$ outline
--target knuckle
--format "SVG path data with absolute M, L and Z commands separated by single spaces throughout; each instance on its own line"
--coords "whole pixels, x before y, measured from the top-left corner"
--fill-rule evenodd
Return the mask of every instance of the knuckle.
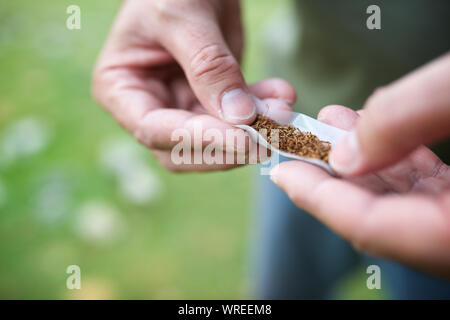
M 201 48 L 192 56 L 190 66 L 191 76 L 194 81 L 201 81 L 205 79 L 210 81 L 213 80 L 218 82 L 229 76 L 232 73 L 239 74 L 239 68 L 237 62 L 233 56 L 222 46 L 218 44 L 211 44 Z

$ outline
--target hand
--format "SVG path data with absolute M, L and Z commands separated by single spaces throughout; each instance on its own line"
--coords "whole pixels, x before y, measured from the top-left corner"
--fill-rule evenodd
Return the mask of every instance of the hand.
M 243 131 L 233 128 L 231 124 L 251 123 L 256 116 L 254 102 L 249 93 L 264 99 L 277 98 L 276 107 L 290 109 L 289 104 L 295 101 L 296 95 L 292 86 L 280 79 L 269 79 L 247 87 L 238 64 L 242 48 L 242 36 L 239 1 L 201 0 L 129 0 L 124 2 L 97 63 L 93 78 L 93 94 L 98 103 L 111 113 L 122 126 L 148 147 L 165 167 L 174 171 L 207 170 L 227 169 L 237 165 L 184 164 L 176 166 L 171 161 L 171 148 L 179 142 L 171 140 L 171 133 L 178 128 L 185 128 L 193 134 L 195 125 L 201 125 L 203 131 L 212 128 L 219 129 L 225 137 L 225 130 L 238 130 L 240 135 L 246 135 Z M 246 147 L 235 144 L 231 146 L 216 145 L 221 149 L 234 153 L 247 151 Z M 211 141 L 203 141 L 204 146 Z
M 379 256 L 393 259 L 430 272 L 450 277 L 450 169 L 434 153 L 421 144 L 431 142 L 450 135 L 450 55 L 447 55 L 377 92 L 368 101 L 363 111 L 356 112 L 341 106 L 328 106 L 319 113 L 319 120 L 346 130 L 354 130 L 351 135 L 338 144 L 332 151 L 330 163 L 345 179 L 331 177 L 325 171 L 305 163 L 293 161 L 281 164 L 272 171 L 272 180 L 284 190 L 296 205 L 306 210 L 361 250 Z

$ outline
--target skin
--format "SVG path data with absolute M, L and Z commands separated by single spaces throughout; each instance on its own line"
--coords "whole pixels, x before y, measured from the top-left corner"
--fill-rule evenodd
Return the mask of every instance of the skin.
M 225 137 L 225 130 L 236 130 L 238 135 L 247 136 L 244 131 L 233 128 L 232 124 L 249 124 L 256 118 L 254 102 L 251 95 L 259 97 L 272 107 L 291 111 L 290 105 L 296 101 L 296 93 L 292 86 L 282 79 L 268 79 L 249 85 L 244 81 L 239 64 L 243 41 L 238 0 L 223 1 L 217 0 L 126 0 L 122 6 L 99 58 L 93 74 L 92 90 L 95 100 L 104 108 L 128 131 L 139 141 L 150 149 L 154 155 L 166 169 L 177 172 L 223 170 L 238 166 L 233 164 L 224 165 L 188 164 L 174 165 L 171 160 L 171 150 L 179 141 L 171 141 L 171 133 L 178 128 L 185 128 L 194 136 L 194 126 L 201 126 L 204 131 L 213 128 L 220 130 Z M 248 136 L 245 143 L 224 146 L 222 142 L 215 144 L 218 151 L 231 154 L 248 153 Z M 231 99 L 231 109 L 224 110 L 223 97 L 231 91 L 239 89 L 246 94 Z M 202 140 L 203 148 L 212 141 Z
M 272 171 L 271 178 L 280 188 L 284 190 L 297 206 L 306 210 L 319 220 L 349 241 L 358 249 L 377 256 L 393 259 L 425 271 L 450 278 L 450 169 L 432 151 L 423 145 L 450 136 L 450 55 L 446 54 L 440 58 L 376 92 L 367 101 L 363 110 L 356 112 L 342 106 L 326 106 L 318 115 L 319 120 L 352 132 L 353 138 L 344 138 L 331 152 L 330 164 L 343 178 L 334 178 L 319 168 L 297 161 L 282 163 Z
M 376 255 L 394 259 L 440 275 L 450 276 L 450 174 L 448 168 L 428 149 L 422 145 L 450 135 L 450 66 L 449 54 L 437 61 L 376 92 L 367 102 L 363 111 L 356 113 L 342 106 L 330 106 L 320 111 L 319 120 L 355 132 L 333 150 L 330 163 L 345 179 L 334 179 L 317 167 L 294 161 L 281 164 L 273 173 L 272 178 L 291 198 L 298 206 L 305 209 L 360 249 Z M 93 74 L 92 90 L 94 98 L 104 108 L 127 130 L 151 150 L 165 168 L 175 172 L 220 170 L 232 168 L 237 165 L 173 165 L 169 152 L 177 142 L 171 140 L 171 133 L 178 128 L 185 128 L 192 132 L 195 124 L 201 124 L 203 129 L 216 128 L 225 134 L 225 130 L 233 130 L 232 124 L 249 124 L 256 116 L 253 100 L 246 94 L 252 94 L 262 99 L 271 107 L 289 110 L 296 97 L 294 87 L 280 79 L 268 79 L 249 86 L 245 81 L 239 66 L 243 40 L 238 0 L 223 1 L 217 0 L 126 0 L 122 6 L 99 58 Z M 224 96 L 237 88 L 245 93 L 232 101 L 232 109 L 225 108 Z M 225 153 L 248 152 L 247 144 L 216 147 Z

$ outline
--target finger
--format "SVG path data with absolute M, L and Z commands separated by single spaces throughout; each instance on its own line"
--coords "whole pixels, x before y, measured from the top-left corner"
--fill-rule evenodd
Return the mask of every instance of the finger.
M 278 78 L 269 78 L 250 85 L 249 88 L 251 93 L 261 99 L 265 99 L 269 98 L 280 99 L 291 105 L 295 103 L 297 98 L 296 92 L 293 86 L 288 82 L 282 79 Z
M 139 87 L 134 88 L 128 83 L 118 87 L 117 82 L 121 77 L 115 73 L 112 81 L 105 81 L 105 74 L 95 81 L 95 96 L 98 103 L 106 108 L 125 129 L 131 133 L 143 144 L 152 149 L 170 149 L 180 142 L 178 138 L 189 140 L 193 147 L 201 148 L 211 142 L 203 138 L 204 132 L 213 131 L 223 138 L 213 142 L 219 147 L 230 150 L 234 152 L 245 153 L 248 147 L 248 137 L 245 132 L 230 125 L 208 114 L 196 114 L 186 110 L 172 109 L 164 109 L 164 102 L 154 96 L 150 87 L 144 88 Z M 129 83 L 133 81 L 133 77 L 127 77 Z M 226 141 L 227 133 L 230 138 Z
M 186 110 L 168 109 L 157 109 L 149 112 L 137 123 L 134 135 L 139 141 L 151 149 L 169 150 L 181 143 L 188 144 L 192 147 L 200 150 L 209 145 L 213 145 L 218 148 L 232 152 L 247 153 L 249 141 L 248 135 L 242 130 L 234 127 L 208 114 L 196 114 Z
M 164 7 L 159 14 L 158 19 L 162 28 L 166 31 L 159 39 L 162 43 L 181 65 L 194 92 L 203 106 L 212 114 L 234 124 L 242 124 L 251 123 L 256 116 L 256 110 L 253 101 L 249 95 L 249 91 L 237 61 L 231 52 L 222 34 L 212 5 L 206 4 L 206 8 L 200 8 L 190 7 L 188 17 L 182 6 Z M 195 20 L 188 20 L 190 16 L 195 16 Z
M 363 213 L 374 198 L 373 194 L 350 183 L 344 180 L 331 177 L 328 173 L 321 169 L 310 164 L 297 161 L 284 162 L 275 167 L 271 173 L 271 178 L 281 189 L 285 191 L 291 200 L 299 207 L 314 215 L 315 217 L 347 239 L 353 239 L 354 234 L 358 231 L 363 219 Z
M 143 144 L 152 149 L 159 149 L 168 150 L 179 144 L 181 140 L 189 140 L 193 148 L 201 148 L 212 144 L 227 151 L 242 153 L 248 153 L 249 137 L 243 130 L 236 128 L 208 114 L 202 113 L 195 113 L 185 110 L 163 108 L 164 102 L 156 98 L 152 93 L 152 88 L 148 87 L 144 88 L 136 87 L 128 88 L 128 84 L 117 87 L 114 82 L 121 78 L 115 75 L 111 83 L 101 83 L 96 85 L 98 93 L 96 97 L 98 102 L 111 112 L 117 120 Z M 265 103 L 271 111 L 280 108 L 291 108 L 285 103 L 270 99 Z M 212 141 L 204 138 L 205 132 L 214 133 L 217 138 Z M 128 77 L 128 81 L 132 81 L 133 77 Z M 106 87 L 99 90 L 101 86 Z
M 201 148 L 212 144 L 230 152 L 248 153 L 249 147 L 249 137 L 246 132 L 220 120 L 208 114 L 197 114 L 186 110 L 168 109 L 156 109 L 148 112 L 135 124 L 133 134 L 143 144 L 152 149 L 159 149 L 168 150 L 179 144 L 181 140 L 190 142 L 193 147 Z M 272 99 L 260 100 L 267 108 L 269 114 L 274 114 L 280 111 L 292 110 L 284 101 Z M 213 141 L 204 137 L 209 134 L 213 136 Z
M 269 78 L 249 85 L 249 90 L 253 98 L 256 98 L 255 105 L 256 103 L 257 110 L 266 115 L 269 110 L 275 112 L 278 110 L 292 112 L 293 110 L 291 106 L 296 100 L 296 92 L 292 85 L 283 79 L 275 78 Z M 193 110 L 201 112 L 199 108 L 204 108 L 199 104 L 195 104 Z
M 228 170 L 243 165 L 235 163 L 227 164 L 226 165 L 224 160 L 223 163 L 215 163 L 212 159 L 208 159 L 208 162 L 206 162 L 202 152 L 192 151 L 192 154 L 188 156 L 190 160 L 185 162 L 178 162 L 178 154 L 175 158 L 170 151 L 153 150 L 152 152 L 161 164 L 168 170 L 176 173 L 191 172 L 195 171 L 200 172 L 214 171 L 221 170 Z M 222 151 L 222 159 L 226 159 L 227 153 Z M 195 159 L 198 163 L 194 163 Z M 217 160 L 220 157 L 216 157 Z
M 251 149 L 251 154 L 247 155 L 221 151 L 210 147 L 208 147 L 201 151 L 195 150 L 173 150 L 169 151 L 157 150 L 152 150 L 152 152 L 162 165 L 167 169 L 173 172 L 185 172 L 198 171 L 200 172 L 207 171 L 226 170 L 248 164 L 256 164 L 266 160 L 270 157 L 270 151 L 264 148 L 254 145 Z
M 358 122 L 356 129 L 339 143 L 332 152 L 330 158 L 330 164 L 341 175 L 353 176 L 362 174 L 389 166 L 405 156 L 422 144 L 433 142 L 450 134 L 450 77 L 450 53 L 374 93 L 366 103 L 363 115 Z
M 397 192 L 405 192 L 410 191 L 413 186 L 416 191 L 420 190 L 429 193 L 433 192 L 436 193 L 444 189 L 446 183 L 441 179 L 431 177 L 437 173 L 442 163 L 428 148 L 423 146 L 418 148 L 409 156 L 407 160 L 373 174 L 353 178 L 352 181 L 358 181 L 363 183 L 368 187 L 381 193 L 393 189 Z M 318 116 L 318 119 L 329 124 L 349 131 L 355 124 L 359 117 L 359 113 L 345 107 L 333 105 L 322 108 Z
M 323 108 L 318 115 L 318 120 L 339 128 L 345 130 L 351 130 L 355 125 L 359 117 L 359 113 L 346 107 L 338 105 L 331 105 Z M 358 177 L 353 177 L 349 179 L 354 183 L 365 187 L 374 192 L 381 194 L 391 190 L 391 186 L 385 181 L 392 181 L 389 176 L 384 176 L 382 172 L 375 174 L 370 174 Z
M 262 100 L 254 96 L 255 104 L 257 108 L 257 113 L 265 117 L 267 117 L 281 124 L 289 123 L 295 115 L 292 108 L 286 101 L 279 99 L 272 99 L 270 98 Z
M 134 132 L 139 121 L 149 112 L 156 109 L 164 107 L 169 101 L 169 92 L 161 83 L 155 80 L 145 82 L 135 74 L 129 70 L 121 69 L 110 69 L 98 68 L 94 73 L 92 84 L 92 93 L 96 102 L 106 110 L 111 113 L 121 126 L 130 132 Z
M 175 101 L 175 106 L 176 108 L 188 110 L 192 108 L 196 102 L 196 98 L 191 89 L 187 81 L 184 77 L 180 77 L 173 80 L 169 85 Z
M 337 105 L 330 105 L 321 109 L 318 115 L 318 120 L 341 129 L 346 130 L 351 130 L 355 125 L 359 117 L 358 113 L 349 108 L 343 106 Z
M 443 273 L 450 266 L 450 254 L 447 249 L 450 244 L 450 238 L 448 234 L 448 218 L 444 213 L 445 204 L 443 199 L 414 195 L 402 196 L 398 195 L 386 196 L 376 196 L 354 185 L 350 182 L 340 179 L 332 178 L 323 171 L 309 164 L 295 161 L 289 161 L 281 164 L 272 171 L 271 177 L 278 186 L 285 191 L 297 206 L 303 208 L 340 235 L 351 242 L 360 250 L 376 255 L 394 259 L 419 267 Z M 436 266 L 447 266 L 440 269 L 436 271 Z

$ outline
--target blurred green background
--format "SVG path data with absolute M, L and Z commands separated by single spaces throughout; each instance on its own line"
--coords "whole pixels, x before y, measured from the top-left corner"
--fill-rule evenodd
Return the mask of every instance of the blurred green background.
M 0 3 L 0 298 L 15 299 L 108 298 L 250 298 L 248 258 L 252 206 L 251 199 L 252 178 L 255 168 L 249 167 L 221 173 L 175 175 L 164 171 L 153 158 L 113 121 L 111 117 L 95 105 L 90 96 L 90 72 L 121 1 L 14 0 Z M 244 0 L 243 5 L 247 39 L 244 67 L 247 80 L 252 83 L 266 76 L 262 48 L 264 26 L 274 12 L 287 5 L 288 1 L 258 0 Z M 366 289 L 364 270 L 360 270 L 340 283 L 337 298 L 376 298 L 377 294 Z M 66 30 L 66 7 L 76 3 L 82 8 L 82 30 Z M 82 274 L 82 290 L 66 290 L 66 267 L 72 264 L 80 265 Z

